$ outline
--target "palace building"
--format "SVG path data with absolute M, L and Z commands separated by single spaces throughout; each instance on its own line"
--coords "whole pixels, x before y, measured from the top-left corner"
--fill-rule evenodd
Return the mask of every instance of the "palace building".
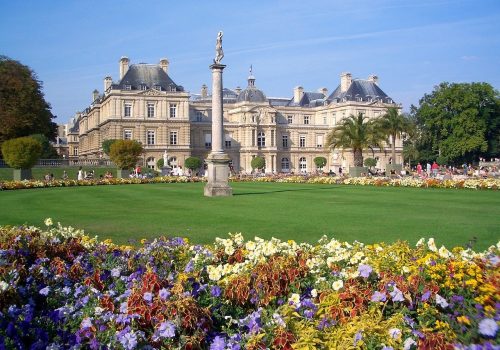
M 250 68 L 246 89 L 223 89 L 223 107 L 225 150 L 231 159 L 234 172 L 251 173 L 251 159 L 256 156 L 265 157 L 267 173 L 296 173 L 317 171 L 313 159 L 319 156 L 325 157 L 328 161 L 323 171 L 337 171 L 339 167 L 347 168 L 353 165 L 352 153 L 347 150 L 330 151 L 324 147 L 327 134 L 345 117 L 362 113 L 371 119 L 383 115 L 388 107 L 400 107 L 379 87 L 378 76 L 372 75 L 365 79 L 353 79 L 351 73 L 342 73 L 337 87 L 329 94 L 325 87 L 311 93 L 299 86 L 294 88 L 292 97 L 268 97 L 258 86 Z M 195 156 L 205 159 L 211 150 L 211 95 L 205 84 L 197 94 L 187 92 L 182 86 L 174 82 L 169 74 L 169 60 L 163 59 L 157 64 L 130 64 L 128 57 L 121 57 L 119 64 L 119 80 L 114 82 L 109 76 L 104 79 L 103 93 L 93 92 L 90 106 L 76 115 L 68 132 L 69 156 L 81 159 L 103 157 L 102 142 L 107 139 L 133 139 L 142 143 L 145 150 L 144 165 L 153 169 L 166 150 L 171 166 L 182 166 L 186 157 Z M 391 160 L 390 150 L 385 149 L 366 152 L 364 157 L 373 157 L 378 160 L 377 167 L 383 169 Z M 397 139 L 397 163 L 401 162 L 402 143 Z

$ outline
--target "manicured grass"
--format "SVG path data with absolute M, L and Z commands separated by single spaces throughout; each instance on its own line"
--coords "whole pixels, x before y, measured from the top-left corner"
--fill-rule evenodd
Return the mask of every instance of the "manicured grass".
M 84 229 L 90 235 L 98 235 L 100 239 L 111 238 L 115 242 L 120 243 L 163 235 L 188 237 L 194 243 L 212 243 L 215 237 L 226 237 L 228 232 L 242 232 L 246 238 L 251 239 L 255 236 L 314 243 L 323 235 L 351 242 L 357 240 L 366 243 L 406 240 L 413 244 L 421 237 L 434 237 L 439 245 L 443 244 L 449 247 L 467 244 L 474 236 L 478 239 L 473 249 L 480 250 L 497 243 L 500 238 L 500 193 L 496 191 L 364 187 L 333 185 L 259 183 L 231 183 L 235 196 L 227 198 L 207 198 L 203 196 L 203 183 L 182 183 L 178 184 L 158 184 L 35 189 L 0 192 L 0 225 L 29 223 L 40 226 L 45 218 L 50 217 L 56 222 Z

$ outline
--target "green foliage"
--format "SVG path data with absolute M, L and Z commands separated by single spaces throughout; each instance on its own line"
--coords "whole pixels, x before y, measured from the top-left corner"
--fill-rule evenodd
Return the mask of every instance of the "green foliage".
M 397 161 L 396 160 L 395 141 L 398 138 L 402 138 L 403 133 L 408 132 L 411 128 L 410 120 L 406 118 L 402 113 L 401 115 L 396 107 L 389 107 L 384 115 L 379 118 L 376 122 L 379 129 L 382 134 L 391 138 L 391 151 L 393 162 Z
M 111 145 L 118 140 L 116 139 L 107 139 L 102 142 L 102 148 L 104 153 L 109 156 L 110 154 Z
M 251 164 L 252 169 L 261 169 L 265 168 L 265 160 L 263 157 L 257 156 L 252 159 Z
M 368 167 L 372 167 L 376 166 L 377 162 L 377 160 L 373 158 L 367 158 L 365 159 L 364 160 L 364 165 Z
M 129 169 L 134 167 L 138 161 L 143 151 L 142 145 L 138 142 L 134 140 L 118 140 L 112 144 L 110 148 L 110 159 L 116 164 L 119 169 Z
M 351 149 L 354 157 L 354 166 L 359 167 L 363 167 L 363 150 L 377 147 L 382 149 L 385 136 L 374 120 L 370 120 L 360 113 L 356 116 L 352 115 L 341 120 L 339 125 L 336 127 L 327 135 L 326 146 L 332 150 L 336 148 Z
M 156 163 L 158 169 L 159 169 L 163 168 L 164 164 L 164 160 L 163 158 L 159 158 Z
M 326 165 L 327 161 L 328 160 L 324 157 L 320 156 L 319 157 L 315 157 L 314 160 L 313 160 L 317 168 L 322 168 Z
M 193 170 L 193 171 L 199 169 L 202 165 L 202 161 L 200 158 L 196 157 L 188 157 L 185 161 L 184 163 L 186 168 Z
M 50 111 L 50 106 L 45 100 L 42 91 L 42 83 L 38 81 L 35 73 L 28 67 L 16 61 L 4 56 L 0 56 L 0 127 L 0 145 L 7 140 L 34 134 L 43 134 L 49 139 L 54 139 L 57 132 L 57 125 L 51 120 L 55 118 Z
M 15 169 L 29 169 L 39 160 L 42 150 L 42 146 L 40 142 L 34 138 L 30 137 L 22 137 L 3 142 L 2 147 L 2 152 L 5 162 L 11 167 Z
M 431 94 L 426 94 L 419 102 L 419 107 L 412 106 L 412 113 L 416 120 L 419 131 L 419 137 L 417 147 L 420 153 L 420 160 L 430 160 L 435 159 L 440 155 L 453 164 L 459 164 L 476 160 L 481 156 L 487 158 L 500 156 L 500 100 L 499 93 L 490 85 L 486 83 L 449 83 L 445 82 L 436 87 Z
M 40 157 L 42 159 L 53 159 L 60 158 L 60 157 L 55 148 L 51 145 L 49 140 L 45 135 L 41 134 L 33 134 L 35 135 L 31 135 L 31 137 L 39 141 L 42 146 L 42 151 Z

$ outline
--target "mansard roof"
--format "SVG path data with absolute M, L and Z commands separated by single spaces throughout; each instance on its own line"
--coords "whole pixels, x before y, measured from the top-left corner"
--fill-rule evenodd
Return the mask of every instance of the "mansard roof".
M 139 64 L 132 64 L 124 76 L 118 84 L 114 85 L 114 88 L 125 90 L 144 90 L 143 85 L 148 89 L 154 88 L 163 91 L 184 91 L 183 87 L 176 84 L 160 66 L 155 64 L 147 64 L 141 63 Z
M 342 93 L 340 84 L 331 95 L 326 99 L 330 102 L 347 100 L 345 101 L 370 101 L 378 99 L 386 103 L 393 103 L 391 98 L 374 82 L 368 80 L 354 79 L 351 84 L 347 90 Z

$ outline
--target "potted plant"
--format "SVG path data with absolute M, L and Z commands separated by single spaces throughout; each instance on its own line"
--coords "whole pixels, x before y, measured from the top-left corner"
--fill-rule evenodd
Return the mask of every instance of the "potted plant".
M 31 169 L 39 159 L 42 152 L 42 144 L 37 140 L 31 137 L 22 137 L 5 141 L 2 145 L 2 154 L 5 161 L 10 167 L 14 169 L 13 174 L 13 179 L 16 181 L 31 179 L 32 175 Z

